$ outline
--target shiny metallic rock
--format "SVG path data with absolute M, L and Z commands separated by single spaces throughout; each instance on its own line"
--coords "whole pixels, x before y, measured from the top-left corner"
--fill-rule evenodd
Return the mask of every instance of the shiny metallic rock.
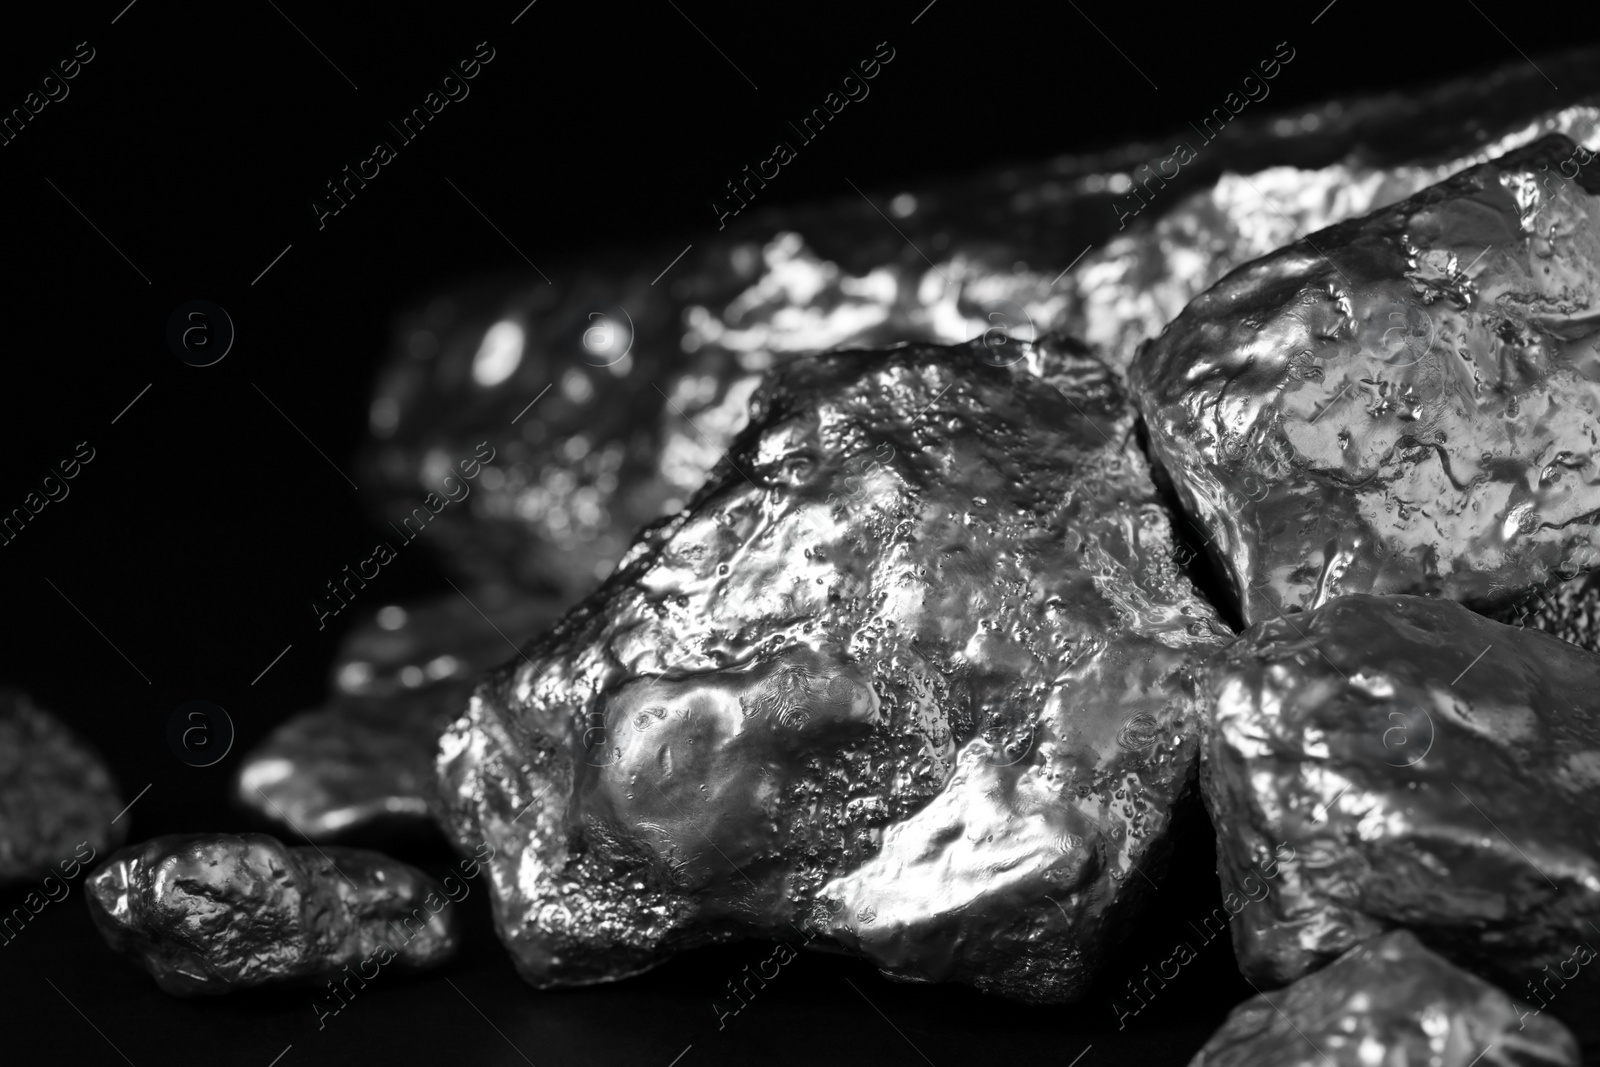
M 1343 592 L 1439 594 L 1486 608 L 1501 607 L 1559 573 L 1569 577 L 1600 562 L 1592 537 L 1600 496 L 1594 429 L 1600 398 L 1600 163 L 1566 137 L 1557 135 L 1472 169 L 1393 207 L 1319 233 L 1240 269 L 1200 297 L 1136 360 L 1131 375 L 1154 450 L 1223 561 L 1247 623 L 1317 606 Z
M 1510 1067 L 1578 1067 L 1578 1045 L 1565 1027 L 1429 951 L 1410 932 L 1396 931 L 1355 947 L 1328 966 L 1275 993 L 1258 995 L 1239 1006 L 1191 1062 L 1190 1067 Z
M 1600 658 L 1540 632 L 1501 625 L 1442 598 L 1356 595 L 1336 598 L 1318 609 L 1260 623 L 1207 664 L 1207 688 L 1215 707 L 1202 762 L 1202 792 L 1218 834 L 1219 871 L 1241 970 L 1259 986 L 1275 986 L 1298 979 L 1362 941 L 1396 927 L 1410 928 L 1432 948 L 1569 1020 L 1592 1011 L 1600 995 L 1600 966 L 1585 966 L 1600 938 L 1600 719 L 1592 706 L 1600 687 Z
M 557 615 L 553 601 L 493 586 L 405 607 L 389 604 L 344 639 L 332 669 L 334 695 L 327 705 L 297 714 L 281 725 L 242 760 L 234 785 L 235 801 L 271 822 L 316 841 L 381 824 L 433 823 L 436 816 L 433 759 L 439 735 L 460 710 L 478 673 L 517 655 L 517 643 L 543 631 Z
M 1419 91 L 1330 102 L 1287 112 L 1252 109 L 1231 120 L 1224 138 L 1206 144 L 1185 127 L 1171 138 L 835 200 L 747 213 L 714 236 L 615 253 L 594 251 L 541 277 L 475 283 L 439 294 L 402 315 L 368 412 L 371 440 L 360 463 L 362 484 L 378 486 L 383 518 L 398 525 L 431 493 L 469 493 L 430 520 L 426 536 L 452 572 L 474 582 L 513 583 L 574 599 L 590 591 L 618 561 L 641 525 L 675 512 L 693 495 L 740 429 L 761 372 L 798 356 L 844 346 L 1065 334 L 1085 339 L 1119 369 L 1193 298 L 1232 269 L 1316 230 L 1399 201 L 1466 167 L 1558 131 L 1600 147 L 1599 110 L 1582 95 L 1600 87 L 1600 53 L 1591 50 L 1540 63 L 1563 88 L 1554 107 L 1547 82 L 1524 63 Z M 1163 165 L 1181 139 L 1196 157 L 1175 176 Z
M 87 900 L 94 922 L 111 948 L 143 965 L 165 992 L 181 996 L 220 994 L 257 986 L 321 983 L 365 962 L 393 963 L 398 970 L 423 970 L 447 961 L 459 948 L 459 918 L 441 886 L 418 870 L 374 852 L 336 847 L 287 847 L 267 835 L 164 835 L 115 853 L 87 879 Z
M 689 947 L 743 937 L 796 938 L 860 954 L 898 979 L 963 982 L 1026 1001 L 1074 998 L 1139 913 L 1163 867 L 1172 808 L 1193 779 L 1200 718 L 1191 667 L 1230 635 L 1179 574 L 1169 525 L 1132 434 L 1132 414 L 1110 370 L 1077 350 L 1007 345 L 1017 364 L 995 367 L 991 350 L 975 345 L 847 352 L 791 362 L 759 394 L 749 427 L 687 510 L 645 533 L 606 584 L 514 662 L 488 676 L 440 743 L 440 786 L 458 842 L 491 845 L 496 924 L 523 977 L 540 987 L 586 984 L 636 974 Z
M 121 843 L 128 823 L 112 824 L 125 805 L 104 762 L 54 716 L 41 709 L 25 692 L 0 686 L 0 883 L 35 879 L 53 873 L 57 864 L 83 858 L 77 847 L 86 842 L 95 854 Z

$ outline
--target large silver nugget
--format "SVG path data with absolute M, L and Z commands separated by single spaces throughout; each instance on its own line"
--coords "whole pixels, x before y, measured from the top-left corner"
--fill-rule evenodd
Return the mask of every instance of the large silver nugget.
M 986 363 L 990 349 L 976 346 L 843 353 L 795 362 L 776 374 L 719 473 L 684 513 L 648 532 L 598 592 L 483 684 L 441 743 L 441 788 L 458 840 L 491 845 L 496 924 L 525 979 L 547 988 L 630 976 L 692 946 L 750 936 L 811 940 L 860 953 L 894 976 L 920 981 L 957 980 L 1022 1000 L 1071 1000 L 1133 921 L 1162 871 L 1172 808 L 1194 776 L 1199 718 L 1190 665 L 1229 635 L 1177 571 L 1169 525 L 1132 436 L 1132 416 L 1108 370 L 1090 358 L 1062 353 L 1003 369 Z
M 1248 623 L 1317 605 L 1346 592 L 1428 594 L 1496 608 L 1561 573 L 1568 577 L 1600 561 L 1592 540 L 1600 498 L 1600 350 L 1600 195 L 1600 163 L 1564 136 L 1557 135 L 1451 178 L 1391 208 L 1333 227 L 1237 270 L 1197 299 L 1136 360 L 1131 374 L 1155 452 L 1173 479 L 1184 505 L 1214 539 Z
M 1578 1045 L 1563 1025 L 1429 951 L 1409 932 L 1397 931 L 1357 946 L 1325 968 L 1276 993 L 1259 995 L 1239 1006 L 1190 1063 L 1190 1067 L 1480 1067 L 1579 1067 Z
M 182 996 L 217 994 L 264 985 L 311 984 L 339 977 L 342 969 L 395 963 L 398 970 L 419 970 L 445 962 L 460 947 L 459 917 L 445 888 L 418 870 L 373 852 L 343 848 L 287 847 L 267 835 L 165 835 L 119 851 L 89 877 L 86 898 L 96 926 L 113 949 L 141 964 L 165 992 Z
M 1217 830 L 1219 877 L 1234 901 L 1233 942 L 1242 971 L 1255 983 L 1270 987 L 1295 980 L 1368 938 L 1398 926 L 1410 928 L 1432 947 L 1526 999 L 1537 998 L 1569 1021 L 1593 1010 L 1600 987 L 1600 966 L 1575 965 L 1585 946 L 1600 943 L 1600 732 L 1600 657 L 1541 633 L 1503 626 L 1444 599 L 1350 595 L 1311 611 L 1259 624 L 1207 664 L 1207 686 L 1215 705 L 1200 776 L 1205 800 Z M 1251 875 L 1269 861 L 1273 877 Z

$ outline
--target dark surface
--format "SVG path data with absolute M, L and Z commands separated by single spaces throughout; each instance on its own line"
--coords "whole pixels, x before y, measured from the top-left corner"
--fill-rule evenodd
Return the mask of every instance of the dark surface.
M 851 195 L 846 178 L 877 197 L 920 177 L 1167 136 L 1218 103 L 1251 65 L 1288 37 L 1300 53 L 1263 110 L 1456 74 L 1596 38 L 1593 8 L 1571 4 L 1380 8 L 1359 3 L 1170 8 L 1094 3 L 1059 5 L 821 5 L 756 14 L 738 5 L 676 4 L 761 87 L 754 91 L 670 4 L 609 7 L 541 0 L 511 25 L 523 3 L 323 11 L 299 1 L 276 5 L 361 87 L 355 91 L 272 6 L 109 1 L 8 13 L 0 42 L 0 104 L 19 107 L 31 83 L 88 38 L 98 55 L 0 156 L 10 317 L 0 409 L 0 508 L 12 508 L 85 439 L 98 456 L 0 555 L 8 602 L 0 679 L 25 687 L 105 754 L 132 808 L 130 837 L 253 828 L 225 799 L 239 757 L 296 710 L 321 703 L 340 628 L 318 630 L 310 600 L 372 547 L 361 495 L 316 450 L 344 467 L 363 430 L 366 396 L 393 309 L 458 277 L 527 265 L 444 181 L 450 178 L 542 269 L 602 242 L 688 244 L 716 231 L 708 201 L 881 39 L 901 50 L 871 95 L 769 189 L 772 204 Z M 167 998 L 94 935 L 77 884 L 0 950 L 0 1055 L 6 1062 L 121 1063 L 220 1063 L 310 1063 L 522 1063 L 495 1025 L 535 1063 L 653 1064 L 742 1061 L 920 1063 L 923 1059 L 844 979 L 848 976 L 934 1064 L 1020 1059 L 1095 1065 L 1184 1063 L 1247 990 L 1216 942 L 1119 1034 L 1108 991 L 1077 1008 L 1023 1008 L 962 990 L 888 986 L 863 965 L 803 956 L 720 1034 L 709 1003 L 729 978 L 770 951 L 756 946 L 697 953 L 634 982 L 572 994 L 537 994 L 517 981 L 475 894 L 467 955 L 442 977 L 384 980 L 319 1034 L 307 999 L 250 996 L 196 1005 Z M 462 100 L 319 233 L 307 202 L 445 71 L 487 37 L 499 53 Z M 225 306 L 238 332 L 231 353 L 213 368 L 186 367 L 165 346 L 169 313 L 196 297 Z M 171 711 L 194 698 L 220 703 L 239 731 L 228 757 L 205 769 L 183 764 L 165 741 Z M 1216 905 L 1204 828 L 1158 897 L 1203 915 Z M 361 609 L 448 590 L 429 559 L 410 553 L 390 566 Z M 1165 911 L 1118 960 L 1127 977 L 1168 957 L 1184 921 Z M 1154 90 L 1099 33 L 1103 31 L 1161 87 Z M 18 905 L 26 885 L 0 891 L 0 909 Z M 250 282 L 290 243 L 294 247 L 253 287 Z
M 913 986 L 886 982 L 864 963 L 803 952 L 719 1032 L 713 1000 L 727 1000 L 724 985 L 772 954 L 767 942 L 693 952 L 637 979 L 578 991 L 538 992 L 521 982 L 493 934 L 486 898 L 478 888 L 462 902 L 467 944 L 457 962 L 424 978 L 383 974 L 319 1033 L 312 993 L 247 993 L 196 1004 L 162 994 L 143 972 L 114 956 L 95 933 L 76 885 L 70 898 L 49 907 L 3 953 L 8 1022 L 6 1060 L 93 1064 L 121 1062 L 107 1038 L 135 1065 L 267 1064 L 292 1043 L 282 1064 L 372 1062 L 522 1065 L 507 1039 L 538 1067 L 567 1063 L 666 1064 L 692 1044 L 679 1067 L 738 1062 L 793 1064 L 950 1064 L 991 1062 L 996 1056 L 1063 1065 L 1093 1044 L 1082 1064 L 1183 1065 L 1250 989 L 1237 974 L 1226 936 L 1213 941 L 1120 1030 L 1113 1000 L 1126 1011 L 1125 983 L 1169 957 L 1180 938 L 1200 946 L 1185 924 L 1199 919 L 1218 892 L 1205 818 L 1191 805 L 1188 815 L 1197 820 L 1152 907 L 1153 916 L 1117 955 L 1114 974 L 1078 1006 L 1027 1007 L 953 986 Z M 438 877 L 451 863 L 441 844 L 435 852 L 399 854 Z

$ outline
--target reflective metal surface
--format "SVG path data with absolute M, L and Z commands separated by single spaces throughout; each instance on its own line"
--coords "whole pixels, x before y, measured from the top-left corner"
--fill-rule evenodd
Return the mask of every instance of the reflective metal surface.
M 1589 1016 L 1600 995 L 1600 968 L 1579 965 L 1582 946 L 1600 941 L 1600 827 L 1600 724 L 1592 705 L 1600 686 L 1600 657 L 1544 634 L 1500 625 L 1442 598 L 1350 596 L 1334 599 L 1320 608 L 1259 624 L 1207 664 L 1208 690 L 1215 704 L 1201 774 L 1203 795 L 1218 833 L 1219 874 L 1225 893 L 1248 901 L 1232 919 L 1235 952 L 1246 977 L 1265 988 L 1299 979 L 1362 941 L 1398 926 L 1409 927 L 1431 947 L 1570 1022 Z M 1276 858 L 1275 877 L 1251 877 L 1251 868 Z
M 1411 933 L 1399 931 L 1362 943 L 1325 968 L 1277 992 L 1259 995 L 1240 1006 L 1190 1063 L 1192 1067 L 1578 1067 L 1578 1045 L 1564 1026 L 1429 951 Z
M 415 869 L 372 852 L 334 847 L 287 847 L 267 835 L 167 835 L 118 851 L 87 879 L 87 901 L 95 924 L 112 948 L 143 966 L 165 992 L 182 996 L 218 994 L 263 985 L 312 984 L 345 977 L 344 971 L 393 965 L 400 971 L 432 967 L 450 958 L 460 946 L 459 921 L 446 888 Z
M 1589 151 L 1555 134 L 1530 147 L 1464 172 L 1402 204 L 1314 235 L 1242 268 L 1197 299 L 1137 360 L 1131 372 L 1154 450 L 1225 565 L 1247 623 L 1315 606 L 1346 592 L 1435 594 L 1494 609 L 1553 579 L 1587 572 L 1600 558 L 1590 539 L 1600 499 L 1594 427 L 1600 408 L 1600 307 L 1600 168 Z
M 496 923 L 523 976 L 538 987 L 582 984 L 632 975 L 692 946 L 752 935 L 847 949 L 910 981 L 958 980 L 1020 1000 L 1071 1000 L 1138 914 L 1162 868 L 1171 809 L 1193 778 L 1200 717 L 1190 666 L 1230 635 L 1179 574 L 1169 524 L 1132 435 L 1132 414 L 1110 370 L 1075 349 L 980 345 L 844 353 L 789 363 L 758 397 L 752 423 L 687 510 L 647 532 L 598 592 L 482 684 L 440 744 L 440 783 L 456 840 L 491 844 Z

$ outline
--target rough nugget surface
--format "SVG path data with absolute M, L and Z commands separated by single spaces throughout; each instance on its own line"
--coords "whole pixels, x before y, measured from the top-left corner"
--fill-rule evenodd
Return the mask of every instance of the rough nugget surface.
M 112 824 L 123 805 L 108 769 L 63 723 L 37 706 L 23 691 L 0 687 L 0 883 L 31 879 L 52 873 L 56 864 L 83 858 L 77 847 L 86 841 L 94 852 L 119 844 L 128 823 Z
M 975 346 L 842 353 L 797 361 L 776 374 L 716 477 L 683 513 L 649 531 L 600 590 L 483 684 L 440 743 L 441 790 L 458 840 L 489 843 L 497 925 L 523 976 L 539 987 L 592 983 L 637 973 L 688 947 L 746 936 L 803 937 L 861 954 L 899 978 L 962 981 L 1024 1000 L 1065 1000 L 1078 994 L 1160 876 L 1171 809 L 1194 776 L 1199 719 L 1190 666 L 1229 635 L 1175 567 L 1169 527 L 1131 433 L 1132 416 L 1106 368 L 1085 356 L 1035 350 L 1026 364 L 1000 368 Z
M 1235 271 L 1197 299 L 1136 360 L 1132 375 L 1154 448 L 1188 509 L 1209 530 L 1250 623 L 1350 592 L 1427 594 L 1495 609 L 1558 574 L 1570 577 L 1600 561 L 1592 536 L 1600 499 L 1600 349 L 1600 161 L 1557 134 L 1457 175 L 1390 208 L 1330 228 Z
M 1368 938 L 1403 925 L 1456 962 L 1488 975 L 1519 995 L 1547 997 L 1546 979 L 1580 986 L 1556 996 L 1551 1009 L 1569 1020 L 1595 1004 L 1600 967 L 1585 966 L 1600 919 L 1600 714 L 1600 658 L 1542 633 L 1500 625 L 1447 600 L 1351 595 L 1309 612 L 1259 624 L 1207 664 L 1207 683 L 1215 708 L 1201 771 L 1203 794 L 1218 832 L 1219 875 L 1224 888 L 1256 899 L 1233 920 L 1234 947 L 1245 976 L 1263 987 L 1291 982 Z M 1284 842 L 1294 853 L 1262 890 L 1246 885 L 1247 871 Z
M 421 969 L 444 962 L 459 948 L 459 918 L 438 884 L 415 869 L 373 852 L 342 848 L 287 847 L 267 835 L 165 835 L 119 851 L 89 877 L 86 897 L 93 919 L 112 948 L 140 963 L 166 992 L 182 996 L 217 994 L 267 984 L 314 984 L 362 964 L 396 962 L 401 970 Z
M 1239 1006 L 1191 1063 L 1189 1067 L 1358 1067 L 1420 1065 L 1446 1067 L 1578 1067 L 1578 1044 L 1561 1024 L 1429 951 L 1410 932 L 1398 931 L 1357 946 L 1325 968 L 1276 993 L 1259 995 Z

